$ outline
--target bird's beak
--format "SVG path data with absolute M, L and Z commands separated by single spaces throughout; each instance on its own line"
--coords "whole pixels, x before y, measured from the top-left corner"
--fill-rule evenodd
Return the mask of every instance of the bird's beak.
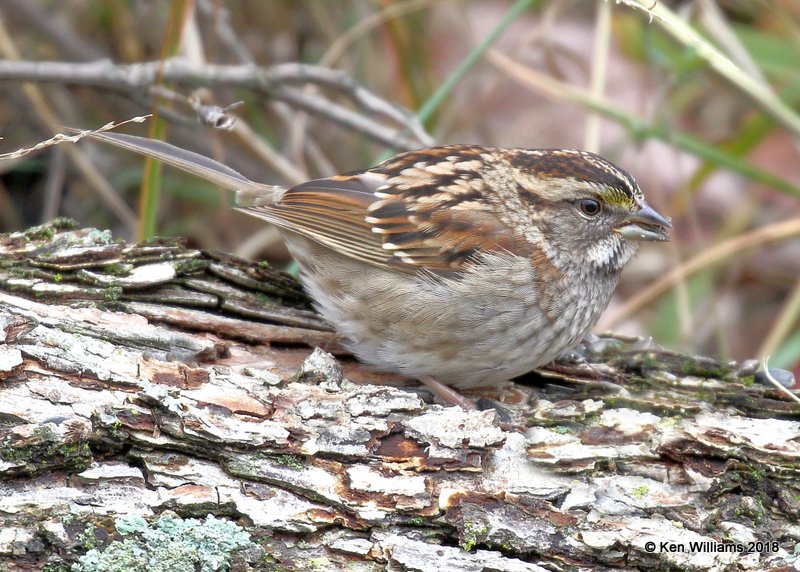
M 668 231 L 672 226 L 670 220 L 657 212 L 646 204 L 643 204 L 639 210 L 630 214 L 621 224 L 614 229 L 616 232 L 627 238 L 632 240 L 651 241 L 671 241 Z

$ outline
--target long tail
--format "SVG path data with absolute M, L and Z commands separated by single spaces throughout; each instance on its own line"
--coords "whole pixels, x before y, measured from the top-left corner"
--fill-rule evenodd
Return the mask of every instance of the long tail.
M 283 192 L 283 187 L 269 185 L 253 181 L 231 168 L 215 160 L 191 151 L 183 149 L 162 141 L 125 134 L 102 132 L 92 134 L 88 137 L 150 157 L 224 187 L 236 191 L 236 204 L 245 207 L 274 202 Z

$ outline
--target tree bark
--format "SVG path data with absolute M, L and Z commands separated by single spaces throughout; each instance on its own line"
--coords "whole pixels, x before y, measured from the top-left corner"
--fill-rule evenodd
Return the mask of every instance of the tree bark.
M 174 239 L 129 246 L 102 232 L 61 221 L 0 239 L 0 570 L 114 570 L 107 556 L 115 552 L 151 565 L 126 564 L 124 570 L 157 570 L 163 559 L 185 557 L 172 570 L 377 570 L 529 571 L 582 569 L 733 570 L 797 569 L 800 503 L 800 408 L 757 381 L 752 368 L 667 351 L 647 341 L 605 336 L 587 343 L 553 367 L 472 395 L 495 405 L 479 412 L 441 406 L 413 382 L 366 370 L 349 357 L 292 279 L 263 265 L 187 248 Z M 213 558 L 207 541 L 216 538 Z

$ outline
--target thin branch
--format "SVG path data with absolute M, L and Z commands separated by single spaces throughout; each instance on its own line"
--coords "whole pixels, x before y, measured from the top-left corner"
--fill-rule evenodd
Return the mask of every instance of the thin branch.
M 198 67 L 178 57 L 163 61 L 119 65 L 107 60 L 85 63 L 12 61 L 0 61 L 0 80 L 50 82 L 113 89 L 125 92 L 150 89 L 155 84 L 160 72 L 163 81 L 191 87 L 219 85 L 228 85 L 251 89 L 274 99 L 281 100 L 303 110 L 365 135 L 385 145 L 399 149 L 413 149 L 433 141 L 422 129 L 418 121 L 408 112 L 392 105 L 360 85 L 343 72 L 315 66 L 292 63 L 282 64 L 269 68 L 261 68 L 251 65 L 228 65 L 208 64 Z M 392 129 L 331 100 L 306 93 L 286 84 L 310 84 L 332 89 L 346 96 L 360 108 L 374 115 L 397 123 L 401 129 Z M 415 142 L 400 133 L 406 130 L 413 132 L 420 141 Z
M 213 2 L 210 0 L 200 0 L 196 5 L 202 15 L 212 21 L 216 36 L 229 51 L 240 62 L 250 64 L 255 64 L 255 59 L 247 47 L 241 40 L 231 23 L 231 15 L 229 10 L 225 6 L 218 2 Z

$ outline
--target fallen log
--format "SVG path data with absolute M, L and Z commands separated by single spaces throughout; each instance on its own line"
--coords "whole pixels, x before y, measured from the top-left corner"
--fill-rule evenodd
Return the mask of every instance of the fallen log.
M 607 335 L 587 342 L 553 366 L 473 395 L 489 408 L 472 412 L 434 404 L 431 394 L 407 380 L 373 372 L 354 362 L 291 278 L 262 264 L 187 248 L 177 239 L 129 245 L 101 231 L 63 221 L 0 237 L 0 570 L 112 570 L 123 561 L 127 570 L 375 570 L 528 571 L 586 569 L 696 570 L 775 570 L 797 565 L 800 534 L 800 408 L 757 380 L 756 368 L 668 351 L 646 340 Z

